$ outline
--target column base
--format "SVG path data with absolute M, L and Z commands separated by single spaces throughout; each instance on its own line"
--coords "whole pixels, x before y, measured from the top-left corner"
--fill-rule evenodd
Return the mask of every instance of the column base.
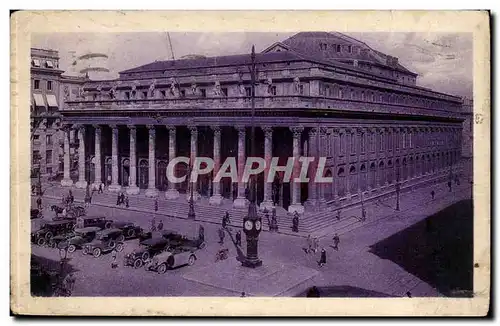
M 165 194 L 165 198 L 171 200 L 178 199 L 180 196 L 179 192 L 175 189 L 168 189 Z
M 222 204 L 223 198 L 220 194 L 216 194 L 216 195 L 210 197 L 209 201 L 209 205 L 218 206 L 220 206 Z
M 248 201 L 246 198 L 242 197 L 235 199 L 233 203 L 233 208 L 239 209 L 243 209 L 247 207 Z
M 126 193 L 128 194 L 135 195 L 140 193 L 140 189 L 136 186 L 129 186 L 128 188 L 127 186 Z
M 272 201 L 270 200 L 266 200 L 268 201 L 263 201 L 260 205 L 260 210 L 264 211 L 265 210 L 270 211 L 275 207 Z
M 121 185 L 117 184 L 112 184 L 108 186 L 108 190 L 111 192 L 118 192 L 122 190 L 122 189 Z
M 194 202 L 198 201 L 201 197 L 199 193 L 196 191 L 194 191 L 193 194 L 193 200 Z M 191 197 L 191 195 L 189 192 L 186 196 L 186 200 L 189 201 Z
M 61 186 L 65 187 L 69 187 L 73 186 L 73 180 L 69 179 L 65 179 L 61 180 Z
M 288 212 L 293 214 L 293 213 L 297 212 L 299 214 L 303 214 L 304 212 L 304 206 L 299 203 L 297 204 L 293 204 L 288 207 Z
M 155 188 L 148 188 L 145 193 L 146 198 L 147 197 L 154 198 L 158 196 L 158 190 Z
M 76 188 L 81 188 L 83 189 L 87 187 L 87 182 L 84 180 L 80 180 L 75 183 Z

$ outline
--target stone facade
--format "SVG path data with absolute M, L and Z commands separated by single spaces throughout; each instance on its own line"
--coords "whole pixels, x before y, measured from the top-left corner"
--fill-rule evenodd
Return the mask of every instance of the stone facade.
M 400 65 L 397 59 L 372 50 L 363 43 L 337 34 L 319 36 L 314 33 L 300 33 L 287 40 L 273 45 L 255 57 L 259 71 L 255 97 L 256 154 L 262 158 L 278 157 L 281 165 L 285 165 L 288 157 L 310 156 L 327 158 L 325 176 L 333 176 L 333 184 L 316 184 L 282 183 L 283 175 L 278 175 L 272 184 L 265 184 L 262 177 L 258 179 L 257 200 L 262 209 L 280 205 L 292 212 L 316 211 L 344 202 L 355 202 L 382 192 L 394 191 L 396 185 L 411 185 L 448 173 L 461 157 L 462 115 L 462 98 L 416 86 L 416 75 Z M 62 111 L 68 132 L 76 127 L 80 132 L 80 173 L 87 177 L 78 180 L 79 185 L 104 181 L 114 191 L 126 188 L 131 194 L 143 190 L 146 195 L 178 198 L 180 192 L 189 195 L 187 183 L 169 184 L 166 179 L 166 165 L 176 156 L 209 156 L 213 158 L 217 169 L 226 157 L 235 157 L 239 167 L 250 154 L 251 100 L 249 65 L 250 55 L 241 55 L 156 62 L 121 72 L 117 80 L 85 82 L 82 99 L 66 101 Z M 199 179 L 194 192 L 195 200 L 202 196 L 210 197 L 210 204 L 219 205 L 222 197 L 234 200 L 234 207 L 243 208 L 247 205 L 247 185 L 241 182 L 232 184 L 223 178 L 220 183 L 212 183 L 213 174 Z M 318 46 L 320 54 L 303 55 L 307 50 L 301 47 Z M 189 167 L 179 164 L 176 173 L 183 176 Z M 317 166 L 312 164 L 308 175 L 314 176 Z

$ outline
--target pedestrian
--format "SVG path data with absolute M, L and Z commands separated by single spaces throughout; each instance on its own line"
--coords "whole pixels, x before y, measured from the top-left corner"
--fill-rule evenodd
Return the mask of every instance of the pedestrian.
M 278 228 L 277 217 L 275 214 L 272 217 L 271 222 L 272 228 L 274 232 L 278 232 Z
M 118 267 L 118 265 L 116 261 L 117 259 L 117 253 L 116 249 L 113 249 L 112 254 L 112 259 L 111 268 L 114 269 Z
M 319 247 L 319 242 L 318 238 L 313 238 L 312 241 L 312 250 L 315 254 L 316 253 Z
M 435 196 L 435 191 L 433 190 L 432 189 L 431 194 L 432 200 L 434 200 Z
M 71 188 L 68 192 L 68 196 L 71 197 L 73 196 Z
M 363 206 L 362 209 L 362 221 L 366 221 L 366 210 Z
M 107 180 L 108 188 L 111 184 L 111 175 L 108 175 L 107 178 Z
M 266 219 L 268 222 L 269 231 L 273 232 L 271 231 L 273 231 L 273 227 L 272 222 L 269 217 L 269 214 L 267 210 L 264 211 L 264 212 Z
M 340 239 L 337 233 L 335 233 L 335 234 L 332 240 L 333 240 L 333 244 L 332 248 L 336 250 L 337 251 L 339 250 L 338 246 L 340 242 Z
M 299 219 L 298 212 L 296 212 L 295 211 L 294 216 L 292 220 L 292 231 L 295 232 L 299 232 L 298 229 L 299 223 Z
M 201 224 L 199 227 L 199 240 L 200 242 L 204 242 L 204 228 Z
M 117 200 L 116 205 L 119 206 L 120 204 L 120 198 L 121 200 L 120 194 L 117 194 Z
M 320 259 L 318 262 L 318 266 L 321 267 L 325 265 L 326 263 L 326 250 L 323 248 L 322 247 Z
M 103 184 L 102 182 L 99 184 L 98 193 L 99 194 L 103 193 Z
M 241 297 L 246 297 L 246 293 L 245 292 L 241 292 Z
M 151 221 L 151 229 L 150 227 L 151 232 L 153 232 L 157 230 L 156 225 L 155 217 L 153 217 L 153 219 Z
M 448 184 L 449 192 L 453 191 L 452 190 L 452 182 L 450 181 L 448 181 Z
M 222 223 L 221 226 L 222 224 L 222 228 L 226 228 L 226 216 L 223 216 L 222 219 Z M 227 215 L 227 212 L 226 213 Z
M 306 247 L 304 248 L 303 249 L 306 254 L 310 253 L 311 252 L 312 244 L 312 238 L 310 234 L 309 234 L 306 239 Z
M 62 200 L 61 198 L 62 202 L 62 206 L 63 204 L 65 206 L 67 202 L 66 198 L 63 194 L 62 196 Z
M 219 238 L 220 240 L 219 239 L 219 244 L 222 244 L 220 245 L 224 244 L 225 233 L 224 229 L 220 228 L 218 231 Z
M 339 208 L 336 213 L 336 219 L 340 221 L 341 210 Z
M 158 224 L 157 229 L 158 231 L 162 231 L 163 229 L 163 225 L 164 227 L 163 222 L 161 219 L 160 222 Z
M 157 212 L 158 210 L 158 200 L 159 199 L 155 198 L 154 203 L 154 211 Z
M 37 207 L 40 211 L 42 208 L 42 200 L 40 196 L 37 198 L 36 204 L 37 202 Z
M 236 244 L 237 246 L 241 246 L 241 232 L 239 229 L 236 233 Z

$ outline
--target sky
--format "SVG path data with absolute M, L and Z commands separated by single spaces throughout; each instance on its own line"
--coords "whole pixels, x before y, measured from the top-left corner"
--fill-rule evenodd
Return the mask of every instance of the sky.
M 367 32 L 365 33 L 345 33 L 348 35 L 366 43 L 373 49 L 399 58 L 399 62 L 408 69 L 419 74 L 416 84 L 441 92 L 464 97 L 472 97 L 473 88 L 472 84 L 472 33 L 437 33 Z M 111 79 L 118 77 L 118 72 L 158 60 L 171 60 L 171 51 L 166 33 L 68 33 L 32 34 L 32 47 L 58 50 L 60 57 L 59 67 L 69 75 L 76 75 L 82 67 L 80 63 L 73 64 L 78 56 L 89 53 L 105 53 L 109 59 L 101 59 L 98 65 L 106 67 L 111 72 L 103 74 L 102 78 Z M 256 51 L 260 52 L 275 42 L 284 40 L 295 33 L 245 33 L 241 32 L 221 33 L 169 33 L 175 58 L 190 54 L 197 54 L 211 56 L 249 53 L 252 45 L 255 45 Z

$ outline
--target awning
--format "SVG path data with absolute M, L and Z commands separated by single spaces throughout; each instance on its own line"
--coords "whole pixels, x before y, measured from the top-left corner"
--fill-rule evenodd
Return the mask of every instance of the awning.
M 33 66 L 38 67 L 40 67 L 40 63 L 39 59 L 34 59 L 32 60 Z
M 47 103 L 49 107 L 58 107 L 57 101 L 55 95 L 51 94 L 47 94 L 46 96 L 47 100 Z
M 51 68 L 53 68 L 53 64 L 52 61 L 47 60 L 46 63 L 46 67 Z
M 45 102 L 43 98 L 42 94 L 33 94 L 33 95 L 35 102 L 35 106 L 40 107 L 45 107 Z

